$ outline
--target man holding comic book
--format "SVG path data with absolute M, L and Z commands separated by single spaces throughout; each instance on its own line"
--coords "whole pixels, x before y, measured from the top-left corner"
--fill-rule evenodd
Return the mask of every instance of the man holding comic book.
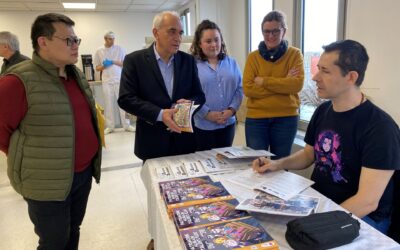
M 319 97 L 330 100 L 320 105 L 316 110 L 309 124 L 305 138 L 306 144 L 305 148 L 288 157 L 274 161 L 264 158 L 257 160 L 253 162 L 253 169 L 258 172 L 274 171 L 282 169 L 305 169 L 314 163 L 315 167 L 311 179 L 315 181 L 314 188 L 375 228 L 386 234 L 390 226 L 392 214 L 394 210 L 394 184 L 393 177 L 394 171 L 400 169 L 400 138 L 399 127 L 390 116 L 366 98 L 359 88 L 363 81 L 369 58 L 363 45 L 355 41 L 349 40 L 342 40 L 323 47 L 324 51 L 320 58 L 318 65 L 319 70 L 313 78 L 316 83 Z
M 149 48 L 133 52 L 125 57 L 123 65 L 118 103 L 121 108 L 128 112 L 137 116 L 137 124 L 135 142 L 135 155 L 144 161 L 151 158 L 174 155 L 191 153 L 195 151 L 195 141 L 192 133 L 183 133 L 180 127 L 174 122 L 173 116 L 178 110 L 173 108 L 174 104 L 194 101 L 195 104 L 203 105 L 206 100 L 199 81 L 196 64 L 193 57 L 183 52 L 178 51 L 182 38 L 183 31 L 179 16 L 176 12 L 166 11 L 156 15 L 153 21 L 153 34 L 156 41 Z

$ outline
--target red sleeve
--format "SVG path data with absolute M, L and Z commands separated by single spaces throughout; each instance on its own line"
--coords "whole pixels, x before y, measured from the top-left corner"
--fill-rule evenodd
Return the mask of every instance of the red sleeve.
M 3 77 L 0 77 L 0 150 L 7 154 L 8 151 L 9 141 L 12 134 L 16 129 L 19 125 L 21 121 L 24 117 L 27 111 L 27 102 L 26 98 L 25 89 L 21 80 L 17 77 L 13 75 L 7 75 Z

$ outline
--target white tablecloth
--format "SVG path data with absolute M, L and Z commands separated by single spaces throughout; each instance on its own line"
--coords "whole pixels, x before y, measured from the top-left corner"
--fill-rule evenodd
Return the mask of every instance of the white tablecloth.
M 178 250 L 183 249 L 173 222 L 168 216 L 164 202 L 161 197 L 154 169 L 158 167 L 161 160 L 157 159 L 147 160 L 142 168 L 141 177 L 147 190 L 148 204 L 148 217 L 149 231 L 154 241 L 156 250 Z M 388 237 L 373 228 L 359 219 L 361 223 L 360 236 L 353 241 L 352 243 L 335 249 L 340 250 L 365 250 L 374 249 L 391 250 L 400 249 L 400 245 Z M 292 249 L 288 244 L 285 238 L 286 223 L 294 218 L 291 217 L 254 213 L 253 212 L 252 216 L 259 220 L 268 233 L 277 241 L 281 250 Z M 343 209 L 340 206 L 311 188 L 309 188 L 302 193 L 320 197 L 320 203 L 318 209 L 319 212 Z M 239 200 L 243 199 L 243 193 L 237 191 L 237 187 L 233 184 L 224 180 L 230 175 L 210 175 L 212 179 L 221 181 L 228 191 Z

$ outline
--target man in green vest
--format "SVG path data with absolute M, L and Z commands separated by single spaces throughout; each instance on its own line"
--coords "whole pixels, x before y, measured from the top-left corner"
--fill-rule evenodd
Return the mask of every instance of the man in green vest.
M 74 65 L 78 60 L 78 50 L 81 40 L 74 33 L 74 22 L 65 15 L 50 13 L 37 17 L 32 26 L 31 37 L 34 51 L 32 59 L 10 67 L 0 79 L 0 150 L 7 155 L 8 175 L 11 185 L 27 202 L 29 216 L 35 227 L 35 232 L 39 237 L 39 245 L 37 249 L 78 249 L 80 227 L 85 213 L 93 176 L 98 184 L 100 179 L 101 147 L 94 100 L 87 81 L 82 73 Z

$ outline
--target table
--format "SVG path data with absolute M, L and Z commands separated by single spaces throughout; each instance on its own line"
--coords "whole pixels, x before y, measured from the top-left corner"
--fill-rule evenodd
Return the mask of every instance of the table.
M 154 241 L 156 250 L 178 250 L 183 249 L 178 236 L 173 220 L 169 219 L 164 202 L 161 197 L 155 172 L 155 168 L 160 167 L 160 163 L 168 158 L 177 159 L 177 157 L 184 157 L 186 156 L 178 156 L 158 158 L 146 161 L 141 171 L 141 178 L 147 190 L 148 220 L 149 231 Z M 390 238 L 376 230 L 361 220 L 359 220 L 361 224 L 360 236 L 351 243 L 334 249 L 339 250 L 353 250 L 380 249 L 391 250 L 400 249 L 400 245 Z M 251 215 L 255 217 L 266 230 L 278 243 L 281 250 L 292 249 L 288 244 L 285 238 L 286 224 L 292 217 L 263 214 L 254 214 Z M 303 192 L 303 194 L 320 197 L 320 203 L 318 208 L 318 212 L 337 210 L 343 210 L 343 208 L 310 187 Z M 243 193 L 239 191 L 238 187 L 226 180 L 229 174 L 223 174 L 219 175 L 210 175 L 213 180 L 217 181 L 220 180 L 227 190 L 239 200 L 254 196 L 250 191 L 246 198 Z

